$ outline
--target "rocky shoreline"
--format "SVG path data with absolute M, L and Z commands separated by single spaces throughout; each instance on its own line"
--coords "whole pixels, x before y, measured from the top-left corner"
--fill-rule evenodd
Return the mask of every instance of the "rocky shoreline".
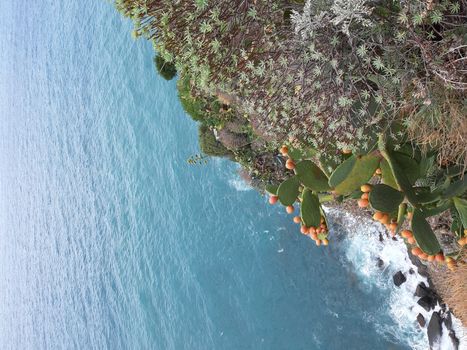
M 433 349 L 443 336 L 443 333 L 447 331 L 453 349 L 459 349 L 460 341 L 453 327 L 453 314 L 438 292 L 437 291 L 428 267 L 423 264 L 415 257 L 411 254 L 410 250 L 407 251 L 412 262 L 418 269 L 418 273 L 427 278 L 428 282 L 428 285 L 422 282 L 417 286 L 414 295 L 420 298 L 417 303 L 424 308 L 427 312 L 433 311 L 430 320 L 426 320 L 422 314 L 417 314 L 417 320 L 421 328 L 426 328 L 428 338 L 430 346 Z
M 431 313 L 429 318 L 419 313 L 413 321 L 418 323 L 419 327 L 426 332 L 428 340 L 430 346 L 430 350 L 463 349 L 467 348 L 465 342 L 462 338 L 466 334 L 457 334 L 453 320 L 456 316 L 451 310 L 438 291 L 441 287 L 434 282 L 438 280 L 434 276 L 437 272 L 424 264 L 407 249 L 406 251 L 411 262 L 417 271 L 411 268 L 407 271 L 397 271 L 392 277 L 393 282 L 396 287 L 399 287 L 406 283 L 409 274 L 412 275 L 416 273 L 425 278 L 428 283 L 420 282 L 413 291 L 413 297 L 418 298 L 417 304 L 424 309 L 427 313 Z M 370 213 L 362 210 L 349 203 L 341 204 L 337 203 L 330 206 L 331 208 L 344 211 L 359 219 L 372 220 Z M 386 233 L 379 233 L 379 241 L 384 244 L 388 240 L 398 241 L 399 237 L 392 237 L 386 229 Z M 386 264 L 381 257 L 376 257 L 375 265 L 382 271 L 386 268 Z M 459 320 L 456 322 L 464 327 Z
M 413 292 L 414 297 L 419 298 L 417 304 L 428 312 L 431 312 L 431 317 L 427 318 L 419 312 L 415 321 L 419 324 L 420 328 L 426 331 L 431 350 L 445 350 L 447 345 L 451 349 L 457 350 L 461 348 L 461 340 L 454 329 L 453 320 L 454 315 L 447 304 L 442 298 L 439 292 L 433 278 L 436 271 L 424 264 L 407 249 L 407 253 L 412 263 L 418 269 L 417 273 L 427 279 L 428 283 L 420 282 Z M 342 205 L 337 203 L 334 208 L 343 209 L 357 216 L 367 219 L 371 219 L 371 214 L 358 210 L 349 204 Z M 414 274 L 415 270 L 411 268 L 408 272 L 398 271 L 393 276 L 393 282 L 396 287 L 399 287 L 407 281 L 407 274 Z M 391 237 L 390 233 L 386 231 L 386 235 L 380 234 L 379 239 L 382 242 L 390 239 L 398 241 L 397 237 Z M 385 268 L 385 263 L 379 256 L 376 261 L 376 266 L 382 270 Z M 442 345 L 440 343 L 443 338 L 449 339 L 450 345 L 446 344 L 446 340 Z

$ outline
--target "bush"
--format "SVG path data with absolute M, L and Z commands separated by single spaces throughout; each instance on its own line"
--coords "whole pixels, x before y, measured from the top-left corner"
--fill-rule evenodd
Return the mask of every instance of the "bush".
M 198 121 L 204 121 L 204 113 L 203 111 L 205 106 L 200 100 L 193 97 L 191 93 L 190 80 L 188 77 L 183 77 L 177 82 L 177 87 L 179 96 L 182 106 L 185 111 L 193 120 Z
M 171 63 L 167 62 L 159 55 L 157 55 L 154 59 L 155 64 L 157 70 L 162 77 L 166 80 L 171 80 L 176 76 L 177 72 L 175 65 Z
M 211 156 L 225 157 L 231 155 L 231 152 L 223 145 L 216 138 L 213 131 L 205 124 L 201 124 L 199 127 L 199 143 L 201 151 L 205 154 Z

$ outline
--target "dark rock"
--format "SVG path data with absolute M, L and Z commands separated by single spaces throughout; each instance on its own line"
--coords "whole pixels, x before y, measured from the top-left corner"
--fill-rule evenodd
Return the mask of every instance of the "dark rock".
M 458 350 L 459 348 L 460 341 L 459 340 L 456 336 L 454 331 L 451 330 L 449 333 L 449 336 L 453 345 L 454 350 Z
M 421 282 L 417 287 L 415 293 L 415 295 L 419 297 L 423 297 L 427 296 L 433 299 L 438 300 L 439 300 L 439 298 L 437 294 L 434 290 L 429 287 L 424 284 L 426 283 Z
M 439 298 L 435 291 L 429 287 L 426 286 L 425 283 L 421 282 L 417 287 L 415 292 L 415 296 L 417 296 L 421 298 L 418 300 L 418 304 L 423 307 L 426 311 L 430 311 L 432 309 L 436 306 L 439 299 Z
M 427 295 L 431 295 L 431 293 L 430 288 L 427 287 L 424 282 L 422 282 L 418 284 L 415 292 L 415 296 L 422 297 L 426 296 Z
M 441 306 L 441 310 L 443 311 L 444 314 L 447 310 L 447 305 L 445 303 L 441 303 L 440 308 Z
M 379 241 L 382 242 L 384 241 L 383 235 L 380 233 L 379 236 Z
M 409 274 L 414 274 L 415 272 L 411 267 L 409 270 Z
M 421 328 L 425 327 L 426 323 L 426 321 L 423 315 L 419 313 L 417 316 L 417 320 Z
M 447 311 L 444 316 L 443 321 L 443 322 L 448 330 L 451 331 L 452 329 L 452 315 L 450 311 Z
M 377 268 L 378 266 L 381 270 L 384 266 L 384 261 L 380 258 L 378 256 L 377 261 Z
M 440 316 L 438 312 L 433 312 L 432 316 L 428 325 L 427 331 L 429 343 L 430 347 L 434 347 L 432 346 L 441 338 L 442 334 L 441 320 Z
M 417 303 L 421 306 L 427 311 L 429 311 L 435 307 L 437 303 L 437 299 L 434 298 L 430 296 L 425 296 L 421 298 L 420 298 Z
M 405 282 L 406 282 L 406 278 L 404 274 L 400 271 L 398 271 L 393 277 L 394 284 L 399 287 L 401 285 Z

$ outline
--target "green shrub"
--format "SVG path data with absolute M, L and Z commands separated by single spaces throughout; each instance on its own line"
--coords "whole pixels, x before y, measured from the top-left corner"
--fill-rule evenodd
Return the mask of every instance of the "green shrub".
M 183 77 L 177 82 L 177 87 L 179 96 L 182 106 L 185 111 L 193 120 L 198 121 L 203 121 L 204 117 L 204 104 L 198 99 L 192 96 L 191 92 L 190 83 L 190 79 L 187 77 Z
M 211 156 L 218 156 L 223 157 L 231 155 L 231 152 L 217 140 L 215 136 L 213 131 L 205 124 L 201 124 L 199 127 L 199 143 L 201 151 L 205 154 Z
M 166 80 L 171 80 L 176 76 L 177 72 L 175 65 L 171 63 L 166 61 L 159 55 L 157 55 L 154 59 L 155 64 L 157 70 L 162 77 Z

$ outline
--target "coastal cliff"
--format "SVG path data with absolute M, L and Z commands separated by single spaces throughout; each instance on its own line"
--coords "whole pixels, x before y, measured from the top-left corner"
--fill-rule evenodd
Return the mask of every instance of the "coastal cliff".
M 467 5 L 465 1 L 355 1 L 234 1 L 212 0 L 186 1 L 116 0 L 117 9 L 135 21 L 134 36 L 151 39 L 157 52 L 156 67 L 164 78 L 171 79 L 178 73 L 179 97 L 186 112 L 199 123 L 200 153 L 188 160 L 192 164 L 202 163 L 208 156 L 227 157 L 241 165 L 241 177 L 260 191 L 269 195 L 271 205 L 280 202 L 290 214 L 298 205 L 301 214 L 293 219 L 318 246 L 332 244 L 331 225 L 324 207 L 331 205 L 356 215 L 360 212 L 383 225 L 385 239 L 402 241 L 421 270 L 425 270 L 439 295 L 429 302 L 429 311 L 442 304 L 440 295 L 465 324 L 467 308 L 465 304 L 467 208 L 467 150 L 464 143 L 467 138 L 467 59 L 466 27 Z M 429 329 L 441 328 L 441 322 L 418 321 Z M 450 317 L 441 308 L 430 317 Z M 393 278 L 402 285 L 404 278 L 399 274 Z

